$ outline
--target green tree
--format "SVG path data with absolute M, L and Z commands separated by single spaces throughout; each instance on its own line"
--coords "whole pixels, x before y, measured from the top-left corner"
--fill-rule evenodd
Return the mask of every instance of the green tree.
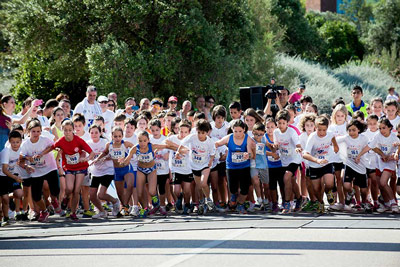
M 3 32 L 10 41 L 13 56 L 20 62 L 16 88 L 20 91 L 26 90 L 28 94 L 40 95 L 44 91 L 54 94 L 62 90 L 75 96 L 83 96 L 83 90 L 88 83 L 94 83 L 103 93 L 111 90 L 119 92 L 122 99 L 127 96 L 157 95 L 164 97 L 173 94 L 183 98 L 191 97 L 197 94 L 214 94 L 220 101 L 225 102 L 232 97 L 232 89 L 237 87 L 251 71 L 248 66 L 254 54 L 254 44 L 257 40 L 253 14 L 246 0 L 203 1 L 199 0 L 171 1 L 141 0 L 83 0 L 60 1 L 42 0 L 11 0 L 4 5 L 1 20 L 4 28 Z
M 368 30 L 368 26 L 370 22 L 373 18 L 373 6 L 365 0 L 343 0 L 343 3 L 340 8 L 344 11 L 344 15 L 351 21 L 354 22 L 360 35 L 366 34 Z

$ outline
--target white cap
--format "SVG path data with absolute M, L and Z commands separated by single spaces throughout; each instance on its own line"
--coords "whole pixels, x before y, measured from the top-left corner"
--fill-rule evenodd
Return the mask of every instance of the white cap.
M 109 99 L 105 96 L 102 95 L 98 97 L 97 100 L 99 102 L 109 101 L 107 100 Z

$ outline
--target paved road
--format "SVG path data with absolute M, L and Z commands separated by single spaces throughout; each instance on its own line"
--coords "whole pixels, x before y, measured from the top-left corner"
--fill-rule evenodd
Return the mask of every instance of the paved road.
M 14 224 L 9 227 L 0 228 L 0 266 L 8 266 L 15 265 L 17 261 L 20 266 L 78 266 L 228 266 L 359 266 L 400 266 L 400 216 L 388 214 L 383 215 L 335 214 L 320 216 L 302 213 L 293 215 L 267 215 L 263 214 L 245 215 L 232 214 L 185 217 L 180 216 L 158 217 L 143 220 L 126 218 L 103 221 L 84 219 L 77 223 L 53 216 L 49 224 L 31 223 Z

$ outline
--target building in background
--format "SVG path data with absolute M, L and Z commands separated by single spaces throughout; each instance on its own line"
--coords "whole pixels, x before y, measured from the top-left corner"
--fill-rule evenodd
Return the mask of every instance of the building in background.
M 306 3 L 306 9 L 307 11 L 311 10 L 323 12 L 330 11 L 330 12 L 339 13 L 343 14 L 343 12 L 340 8 L 340 6 L 343 2 L 343 0 L 307 0 Z

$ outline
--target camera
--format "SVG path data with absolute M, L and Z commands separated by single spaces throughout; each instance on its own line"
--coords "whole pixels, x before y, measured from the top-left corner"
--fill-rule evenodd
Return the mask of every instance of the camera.
M 284 88 L 284 86 L 279 86 L 275 84 L 275 79 L 271 77 L 270 84 L 266 86 L 267 92 L 265 95 L 266 98 L 271 99 L 276 99 L 278 94 L 279 94 L 279 90 L 283 90 Z

